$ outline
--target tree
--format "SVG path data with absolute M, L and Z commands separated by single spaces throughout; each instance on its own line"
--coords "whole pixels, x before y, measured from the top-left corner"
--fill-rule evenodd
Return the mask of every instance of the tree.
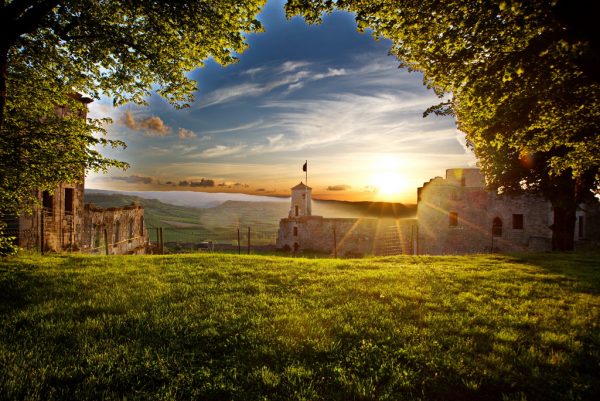
M 73 94 L 82 93 L 97 99 L 102 95 L 112 97 L 115 105 L 131 102 L 142 104 L 154 90 L 176 107 L 184 107 L 192 100 L 196 85 L 185 73 L 200 67 L 209 56 L 223 65 L 236 62 L 236 55 L 246 48 L 244 33 L 261 31 L 261 25 L 255 18 L 266 0 L 181 0 L 164 2 L 155 0 L 1 0 L 0 8 L 0 204 L 5 212 L 17 212 L 32 204 L 35 189 L 54 189 L 58 182 L 81 180 L 84 169 L 105 170 L 111 166 L 126 168 L 125 163 L 105 158 L 92 148 L 97 145 L 124 146 L 122 142 L 109 140 L 103 137 L 105 120 L 85 119 L 85 99 Z
M 505 193 L 526 191 L 542 193 L 552 204 L 554 212 L 553 250 L 572 250 L 577 205 L 597 192 L 600 184 L 600 83 L 600 43 L 593 15 L 587 2 L 570 0 L 404 0 L 396 2 L 381 0 L 338 0 L 335 4 L 328 0 L 289 0 L 286 6 L 288 15 L 302 14 L 308 22 L 319 22 L 324 12 L 330 12 L 335 8 L 354 12 L 360 30 L 372 29 L 374 37 L 383 36 L 394 41 L 390 53 L 398 57 L 402 66 L 423 72 L 425 84 L 440 96 L 450 94 L 451 99 L 427 110 L 426 114 L 454 114 L 459 130 L 466 133 L 468 142 L 475 152 L 489 187 Z

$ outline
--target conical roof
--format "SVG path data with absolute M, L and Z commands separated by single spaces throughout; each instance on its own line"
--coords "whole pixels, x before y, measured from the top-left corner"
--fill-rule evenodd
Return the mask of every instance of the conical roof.
M 309 187 L 302 182 L 299 183 L 299 184 L 291 188 L 293 190 L 302 189 L 302 190 L 306 189 L 311 190 L 313 189 L 310 187 Z

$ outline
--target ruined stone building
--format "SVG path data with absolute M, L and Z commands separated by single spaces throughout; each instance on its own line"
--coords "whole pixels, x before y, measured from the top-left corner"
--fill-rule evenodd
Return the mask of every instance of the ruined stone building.
M 147 236 L 144 224 L 144 209 L 136 204 L 119 208 L 98 208 L 93 205 L 84 205 L 84 174 L 82 170 L 80 184 L 60 183 L 54 191 L 37 191 L 37 205 L 33 206 L 31 214 L 23 214 L 19 217 L 9 216 L 1 217 L 7 225 L 6 236 L 16 237 L 17 246 L 27 249 L 56 252 L 65 251 L 81 251 L 93 253 L 106 253 L 108 243 L 108 254 L 145 253 Z M 68 107 L 56 105 L 55 112 L 58 116 L 63 117 L 71 113 Z M 72 94 L 72 98 L 84 104 L 89 104 L 93 100 L 78 94 Z M 78 111 L 78 117 L 86 118 L 86 109 Z
M 23 214 L 17 218 L 7 219 L 8 226 L 6 231 L 8 235 L 16 237 L 17 244 L 25 249 L 55 252 L 68 251 L 80 251 L 88 253 L 105 253 L 108 247 L 108 254 L 136 254 L 145 253 L 148 238 L 144 222 L 144 208 L 137 204 L 116 208 L 99 208 L 92 204 L 84 204 L 84 183 L 72 184 L 61 183 L 52 193 L 45 191 L 38 191 L 38 205 L 34 207 L 31 214 Z
M 370 254 L 381 255 L 393 253 L 402 253 L 411 254 L 415 245 L 416 233 L 415 219 L 403 219 L 399 220 L 370 218 L 328 218 L 312 215 L 311 195 L 313 189 L 301 183 L 292 188 L 291 207 L 287 218 L 281 219 L 278 232 L 276 248 L 297 252 L 302 251 L 311 251 L 343 256 L 361 256 Z
M 314 251 L 340 255 L 431 254 L 462 254 L 496 252 L 544 251 L 551 250 L 553 212 L 550 203 L 540 196 L 530 195 L 508 196 L 486 190 L 483 176 L 479 169 L 447 169 L 445 178 L 435 177 L 418 190 L 417 219 L 387 220 L 374 218 L 340 219 L 311 215 L 311 189 L 302 183 L 292 188 L 291 208 L 288 217 L 280 221 L 276 248 L 294 251 Z M 586 210 L 590 206 L 581 205 L 577 217 L 574 240 L 585 241 L 595 225 L 587 221 L 592 210 Z
M 551 251 L 553 214 L 551 204 L 540 195 L 499 195 L 492 191 L 486 190 L 483 176 L 478 168 L 469 169 L 447 169 L 445 178 L 435 177 L 418 190 L 418 254 L 459 254 L 497 252 Z M 577 212 L 574 238 L 576 242 L 587 238 L 586 205 L 581 205 Z

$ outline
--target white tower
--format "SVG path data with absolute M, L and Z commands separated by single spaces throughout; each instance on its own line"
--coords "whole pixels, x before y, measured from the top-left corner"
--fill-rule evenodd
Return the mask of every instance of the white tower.
M 289 217 L 294 217 L 311 216 L 311 194 L 312 188 L 308 187 L 302 181 L 299 184 L 292 188 L 291 201 L 291 208 L 289 213 Z

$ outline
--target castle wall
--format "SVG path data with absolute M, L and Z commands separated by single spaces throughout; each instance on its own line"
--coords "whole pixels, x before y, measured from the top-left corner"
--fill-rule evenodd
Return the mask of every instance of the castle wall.
M 85 231 L 84 244 L 83 249 L 93 253 L 105 253 L 104 229 L 106 231 L 109 247 L 109 254 L 144 254 L 147 242 L 147 232 L 144 223 L 144 208 L 135 202 L 128 206 L 116 208 L 100 208 L 92 204 L 85 204 Z
M 412 255 L 416 229 L 415 219 L 396 220 L 392 219 L 358 218 L 324 218 L 320 216 L 312 216 L 310 217 L 287 218 L 280 221 L 277 243 L 277 248 L 293 251 L 313 251 L 342 256 L 353 256 L 398 254 L 403 253 Z
M 529 195 L 511 196 L 497 195 L 484 189 L 482 179 L 478 180 L 474 172 L 467 175 L 466 185 L 461 185 L 461 179 L 456 177 L 453 170 L 448 170 L 449 179 L 435 178 L 419 190 L 417 217 L 419 223 L 418 246 L 418 254 L 462 254 L 492 252 L 537 251 L 550 250 L 552 233 L 550 227 L 552 219 L 550 204 L 541 197 Z

